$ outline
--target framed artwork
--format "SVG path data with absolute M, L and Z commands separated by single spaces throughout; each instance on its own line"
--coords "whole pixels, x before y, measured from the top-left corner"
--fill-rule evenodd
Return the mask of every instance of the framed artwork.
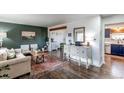
M 36 33 L 31 31 L 22 31 L 21 34 L 22 40 L 30 41 L 35 40 L 36 36 Z
M 74 35 L 74 40 L 75 42 L 79 42 L 84 43 L 85 41 L 85 27 L 77 27 L 76 29 L 75 27 L 73 31 Z

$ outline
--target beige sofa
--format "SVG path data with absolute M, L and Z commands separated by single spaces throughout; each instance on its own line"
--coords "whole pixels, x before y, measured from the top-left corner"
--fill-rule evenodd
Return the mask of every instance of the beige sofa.
M 9 78 L 15 78 L 19 76 L 23 75 L 27 73 L 30 73 L 31 71 L 31 57 L 29 56 L 24 56 L 26 57 L 17 58 L 3 61 L 0 61 L 0 67 L 5 67 L 3 66 L 9 65 L 10 70 L 9 68 L 9 70 L 4 70 L 0 71 L 1 76 L 3 74 L 8 74 Z

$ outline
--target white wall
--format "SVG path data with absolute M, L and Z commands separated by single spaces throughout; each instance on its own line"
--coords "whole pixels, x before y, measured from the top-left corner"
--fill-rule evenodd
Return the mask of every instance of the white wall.
M 86 38 L 92 36 L 94 36 L 96 40 L 91 39 L 93 40 L 90 42 L 92 46 L 92 53 L 93 65 L 98 66 L 98 67 L 101 66 L 102 62 L 103 62 L 101 58 L 102 54 L 101 49 L 101 43 L 100 41 L 102 40 L 101 37 L 102 39 L 101 35 L 102 37 L 101 30 L 101 17 L 99 16 L 92 16 L 94 17 L 90 17 L 79 20 L 81 21 L 77 21 L 70 23 L 65 24 L 67 25 L 66 42 L 68 44 L 69 44 L 69 40 L 72 40 L 72 42 L 74 41 L 73 38 L 73 29 L 77 27 L 85 27 Z M 72 37 L 68 37 L 68 33 L 72 33 Z
M 90 35 L 95 37 L 96 40 L 93 40 L 89 43 L 92 45 L 92 51 L 93 65 L 98 66 L 100 66 L 102 62 L 101 63 L 102 59 L 101 61 L 101 54 L 102 56 L 100 49 L 101 49 L 100 46 L 100 42 L 101 38 L 100 40 L 101 36 L 100 38 L 101 31 L 100 33 L 101 29 L 101 17 L 100 16 L 96 16 L 92 17 L 83 19 L 80 21 L 69 23 L 67 23 L 67 30 L 68 32 L 66 33 L 72 33 L 72 37 L 70 37 L 66 36 L 66 43 L 69 44 L 69 40 L 72 40 L 72 44 L 74 40 L 73 39 L 73 29 L 76 27 L 85 27 L 85 32 L 86 38 L 90 37 Z
M 108 17 L 102 18 L 102 56 L 104 56 L 104 40 L 105 28 L 105 24 L 109 24 L 118 23 L 124 22 L 124 14 L 119 14 L 121 15 L 113 15 Z M 104 57 L 103 60 L 104 62 Z

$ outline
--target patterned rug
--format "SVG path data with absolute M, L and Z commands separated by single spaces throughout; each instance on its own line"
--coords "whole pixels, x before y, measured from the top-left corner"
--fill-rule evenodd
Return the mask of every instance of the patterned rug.
M 37 64 L 33 62 L 32 63 L 32 74 L 35 75 L 42 72 L 52 69 L 61 64 L 62 62 L 58 60 L 55 59 L 58 59 L 54 57 L 52 58 L 50 60 L 50 58 L 45 61 L 45 62 Z
M 46 61 L 42 63 L 38 63 L 32 62 L 31 65 L 31 71 L 30 75 L 28 74 L 18 77 L 17 79 L 36 79 L 40 77 L 46 73 L 44 72 L 55 70 L 53 69 L 57 69 L 55 68 L 59 66 L 63 64 L 62 63 L 64 62 L 60 61 L 61 60 L 54 56 L 51 57 L 51 56 L 48 57 L 44 60 Z

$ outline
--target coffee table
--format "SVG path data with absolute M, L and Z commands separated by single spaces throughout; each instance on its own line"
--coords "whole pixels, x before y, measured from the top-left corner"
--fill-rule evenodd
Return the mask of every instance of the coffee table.
M 49 56 L 48 55 L 48 53 L 47 52 L 43 52 L 41 51 L 36 53 L 34 52 L 30 53 L 32 54 L 32 60 L 36 63 L 40 63 L 45 62 L 45 57 Z

